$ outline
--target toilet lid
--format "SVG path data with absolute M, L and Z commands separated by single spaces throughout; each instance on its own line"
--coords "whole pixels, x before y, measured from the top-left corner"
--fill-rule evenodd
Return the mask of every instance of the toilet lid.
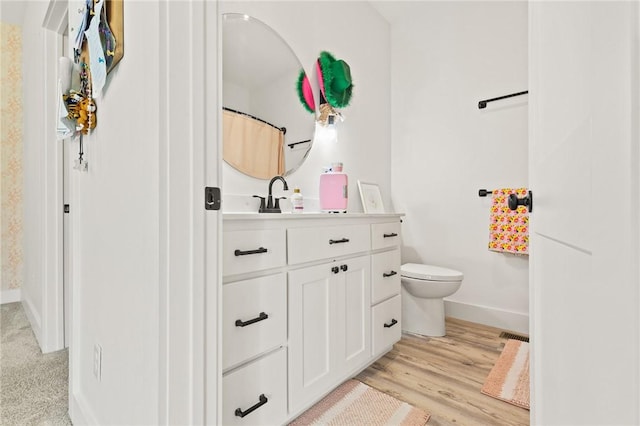
M 460 281 L 464 278 L 461 272 L 446 268 L 437 266 L 422 264 L 408 263 L 401 266 L 401 275 L 408 278 L 420 279 L 434 281 Z

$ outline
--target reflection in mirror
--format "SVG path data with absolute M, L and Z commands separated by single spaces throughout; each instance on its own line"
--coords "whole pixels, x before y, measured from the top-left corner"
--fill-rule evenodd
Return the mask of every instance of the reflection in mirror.
M 242 14 L 228 13 L 223 16 L 223 158 L 229 165 L 250 176 L 262 179 L 269 179 L 276 175 L 286 175 L 296 170 L 306 159 L 312 144 L 315 116 L 306 110 L 298 96 L 297 89 L 303 68 L 296 56 L 284 40 L 271 28 L 257 19 Z

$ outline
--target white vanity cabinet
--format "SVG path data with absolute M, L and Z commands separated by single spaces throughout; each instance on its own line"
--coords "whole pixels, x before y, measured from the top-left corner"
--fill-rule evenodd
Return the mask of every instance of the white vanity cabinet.
M 401 281 L 400 268 L 401 264 L 400 253 L 400 222 L 396 221 L 387 223 L 371 224 L 372 249 L 374 253 L 372 255 L 372 295 L 371 299 L 372 355 L 375 359 L 390 350 L 393 344 L 401 339 Z
M 400 338 L 400 214 L 371 215 L 359 214 L 330 215 L 326 214 L 225 214 L 223 238 L 223 390 L 222 420 L 224 424 L 250 425 L 259 424 L 285 424 L 313 405 L 333 389 L 368 366 L 392 347 Z
M 369 255 L 330 262 L 289 272 L 289 401 L 291 410 L 295 411 L 303 407 L 308 402 L 316 400 L 347 375 L 356 371 L 371 358 L 370 319 L 370 262 Z
M 287 278 L 284 269 L 286 265 L 286 229 L 263 229 L 259 226 L 236 229 L 227 226 L 223 230 L 223 257 L 222 362 L 223 373 L 222 388 L 222 423 L 226 425 L 267 425 L 284 423 L 288 414 L 287 405 L 287 352 L 285 347 L 287 339 Z

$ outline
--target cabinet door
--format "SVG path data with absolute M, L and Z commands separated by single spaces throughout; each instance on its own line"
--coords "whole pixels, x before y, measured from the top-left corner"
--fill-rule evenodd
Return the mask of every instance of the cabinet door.
M 401 263 L 400 251 L 397 247 L 397 249 L 372 255 L 372 297 L 372 304 L 376 304 L 395 295 L 400 294 L 401 286 Z
M 363 367 L 370 358 L 371 350 L 371 340 L 370 305 L 371 297 L 370 256 L 364 256 L 339 262 L 340 271 L 338 275 L 342 278 L 337 281 L 335 302 L 331 304 L 335 311 L 334 318 L 336 330 L 336 339 L 334 343 L 334 351 L 337 363 L 336 367 L 338 375 L 342 376 L 352 374 L 359 368 Z
M 223 341 L 222 352 L 223 372 L 255 356 L 284 344 L 287 337 L 287 302 L 286 273 L 278 274 L 230 283 L 223 286 L 223 310 L 222 319 Z
M 371 224 L 371 231 L 372 249 L 374 250 L 396 246 L 400 246 L 400 236 L 401 230 L 400 221 L 377 224 Z
M 289 412 L 295 412 L 306 403 L 330 389 L 334 383 L 335 375 L 334 361 L 331 350 L 334 332 L 334 322 L 332 318 L 332 303 L 337 282 L 344 279 L 341 274 L 332 272 L 336 264 L 330 263 L 289 272 Z
M 287 231 L 288 253 L 288 261 L 290 265 L 325 259 L 333 259 L 342 256 L 360 253 L 370 250 L 371 243 L 369 226 L 365 224 L 357 224 L 353 225 L 345 225 L 321 227 L 294 228 Z
M 373 307 L 371 312 L 372 318 L 372 342 L 373 356 L 376 357 L 391 349 L 392 346 L 401 339 L 401 332 L 402 328 L 401 319 L 401 295 L 397 295 L 392 298 L 380 303 Z
M 274 352 L 229 373 L 224 375 L 222 381 L 222 424 L 229 426 L 254 426 L 282 424 L 287 414 L 286 385 L 286 349 L 282 348 Z

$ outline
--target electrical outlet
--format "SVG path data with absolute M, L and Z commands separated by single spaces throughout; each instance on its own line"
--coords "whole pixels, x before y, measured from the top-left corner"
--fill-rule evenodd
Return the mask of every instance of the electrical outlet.
M 102 353 L 102 349 L 100 345 L 95 343 L 94 347 L 93 364 L 93 371 L 94 375 L 98 381 L 101 381 L 101 373 Z

